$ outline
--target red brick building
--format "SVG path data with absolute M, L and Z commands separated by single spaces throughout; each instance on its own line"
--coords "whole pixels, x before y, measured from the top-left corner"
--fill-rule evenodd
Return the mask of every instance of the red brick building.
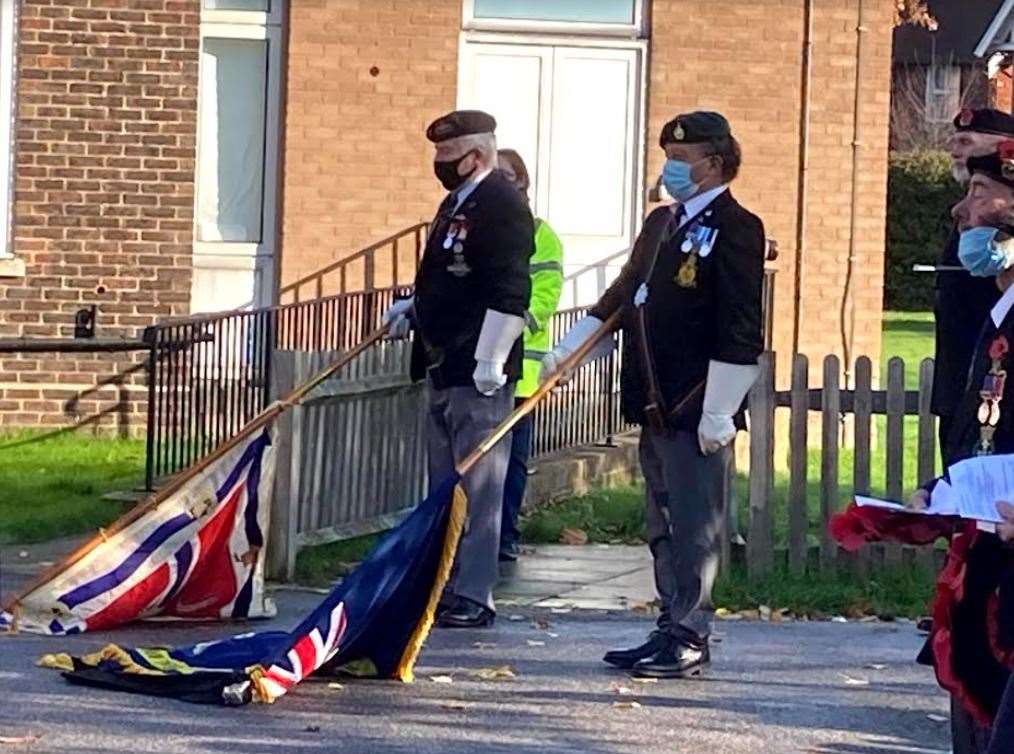
M 564 236 L 569 270 L 609 257 L 630 245 L 663 160 L 656 141 L 660 125 L 680 111 L 707 107 L 727 114 L 746 154 L 735 193 L 762 217 L 779 246 L 774 341 L 778 353 L 879 355 L 893 3 L 888 0 L 229 0 L 0 0 L 0 105 L 14 127 L 0 133 L 11 164 L 0 201 L 7 208 L 6 243 L 0 247 L 0 337 L 70 335 L 76 310 L 96 304 L 99 335 L 131 337 L 158 318 L 275 301 L 282 286 L 385 236 L 430 217 L 440 197 L 423 128 L 433 117 L 458 106 L 482 106 L 498 116 L 500 144 L 520 149 L 533 172 L 535 209 Z M 144 401 L 143 377 L 131 357 L 0 357 L 0 427 L 93 422 L 138 428 Z

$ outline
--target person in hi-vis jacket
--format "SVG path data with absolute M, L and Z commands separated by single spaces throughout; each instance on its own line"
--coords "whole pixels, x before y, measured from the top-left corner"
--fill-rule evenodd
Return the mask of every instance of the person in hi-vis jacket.
M 734 199 L 728 186 L 738 173 L 742 154 L 725 118 L 714 112 L 695 112 L 678 116 L 663 127 L 659 141 L 666 157 L 661 181 L 676 203 L 651 212 L 620 275 L 585 317 L 578 321 L 542 363 L 547 375 L 619 310 L 624 338 L 621 401 L 624 417 L 641 426 L 640 463 L 646 484 L 647 532 L 661 608 L 656 629 L 641 646 L 606 653 L 604 661 L 646 677 L 672 678 L 696 674 L 710 662 L 709 637 L 713 615 L 711 592 L 718 566 L 735 433 L 744 426 L 743 403 L 758 373 L 757 361 L 763 349 L 762 290 L 766 249 L 763 223 Z M 594 358 L 613 343 L 608 337 L 586 357 Z

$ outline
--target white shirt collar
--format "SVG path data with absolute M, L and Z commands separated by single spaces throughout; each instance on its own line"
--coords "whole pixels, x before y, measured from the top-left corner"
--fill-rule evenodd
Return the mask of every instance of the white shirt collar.
M 728 184 L 723 184 L 714 188 L 696 195 L 689 199 L 681 205 L 679 203 L 672 205 L 672 212 L 677 213 L 680 206 L 685 208 L 686 214 L 680 225 L 680 227 L 688 221 L 703 212 L 714 200 L 728 189 Z
M 1001 297 L 994 306 L 991 311 L 991 317 L 993 322 L 996 327 L 1000 327 L 1003 322 L 1014 305 L 1014 285 L 1008 287 Z
M 491 174 L 493 169 L 489 168 L 472 176 L 458 189 L 456 194 L 457 198 L 456 204 L 454 208 L 455 213 L 475 189 L 487 176 Z

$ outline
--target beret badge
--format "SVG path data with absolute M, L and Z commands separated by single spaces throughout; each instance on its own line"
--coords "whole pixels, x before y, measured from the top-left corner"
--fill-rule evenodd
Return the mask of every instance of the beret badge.
M 675 141 L 682 141 L 685 137 L 685 131 L 682 125 L 677 121 L 676 125 L 673 132 L 673 137 Z
M 958 122 L 961 127 L 970 127 L 974 119 L 974 113 L 972 109 L 966 107 L 961 110 L 958 117 Z

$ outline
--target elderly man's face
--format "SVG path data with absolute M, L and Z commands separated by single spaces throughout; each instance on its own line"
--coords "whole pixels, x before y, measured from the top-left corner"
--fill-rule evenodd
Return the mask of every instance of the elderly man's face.
M 1005 221 L 1014 211 L 1014 189 L 980 174 L 976 174 L 971 177 L 966 195 L 951 211 L 960 231 L 979 226 L 996 226 Z
M 952 160 L 951 174 L 957 182 L 964 184 L 969 181 L 970 175 L 967 169 L 966 162 L 969 157 L 987 155 L 994 151 L 998 143 L 1010 137 L 994 134 L 988 134 L 971 131 L 958 131 L 951 136 L 948 142 L 948 147 Z

